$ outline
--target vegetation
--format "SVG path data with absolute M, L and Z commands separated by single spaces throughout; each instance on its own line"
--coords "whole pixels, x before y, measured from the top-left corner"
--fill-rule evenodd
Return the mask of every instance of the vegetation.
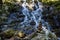
M 59 33 L 59 30 L 58 29 L 59 27 L 56 24 L 55 20 L 54 20 L 54 17 L 56 17 L 57 16 L 58 17 L 57 20 L 58 20 L 58 23 L 60 19 L 59 18 L 60 17 L 59 15 L 60 15 L 60 1 L 45 1 L 43 2 L 41 0 L 38 1 L 41 1 L 43 3 L 43 5 L 45 7 L 45 5 L 49 7 L 53 6 L 54 9 L 52 11 L 48 10 L 48 7 L 47 10 L 44 10 L 43 15 L 44 17 L 43 18 L 45 21 L 48 21 L 48 23 L 52 26 L 53 29 L 52 31 L 57 32 L 57 31 L 54 30 L 58 30 Z M 20 6 L 15 4 L 17 1 L 16 0 L 3 0 L 2 9 L 0 5 L 0 25 L 5 25 L 6 24 L 6 22 L 10 14 L 11 14 L 11 12 L 15 12 L 18 11 L 20 7 L 19 7 Z M 4 35 L 5 37 L 11 37 L 14 36 L 14 35 L 16 31 L 12 29 L 5 32 Z M 18 35 L 21 38 L 21 37 L 25 37 L 25 34 L 23 32 L 19 32 Z M 12 23 L 9 24 L 12 25 L 12 27 L 15 26 L 15 22 L 14 21 Z M 49 36 L 53 36 L 51 34 Z M 20 21 L 17 21 L 17 23 Z M 5 23 L 5 24 L 2 23 Z M 0 39 L 2 39 L 0 38 Z M 48 13 L 49 13 L 49 14 Z M 48 14 L 48 15 L 47 14 Z M 46 16 L 47 15 L 47 16 Z M 45 19 L 46 19 L 46 20 Z M 58 28 L 57 28 L 58 27 Z M 1 29 L 1 28 L 0 28 Z M 42 33 L 43 34 L 43 33 Z

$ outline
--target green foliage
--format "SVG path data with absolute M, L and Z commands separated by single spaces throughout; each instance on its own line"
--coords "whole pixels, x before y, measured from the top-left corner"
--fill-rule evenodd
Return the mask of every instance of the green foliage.
M 60 10 L 60 6 L 58 6 L 57 5 L 56 10 Z
M 60 1 L 52 1 L 48 2 L 45 2 L 47 3 L 43 2 L 44 5 L 51 6 L 53 5 L 55 9 L 56 10 L 60 10 Z
M 0 10 L 0 23 L 6 22 L 9 15 L 12 10 L 13 13 L 14 9 L 16 11 L 18 11 L 19 7 L 20 6 L 15 6 L 15 4 L 13 3 L 5 2 L 2 6 L 2 8 Z

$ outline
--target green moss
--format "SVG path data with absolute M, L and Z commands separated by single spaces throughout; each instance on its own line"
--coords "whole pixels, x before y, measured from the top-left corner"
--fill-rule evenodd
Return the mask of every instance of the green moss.
M 10 38 L 10 37 L 14 36 L 15 32 L 13 29 L 7 29 L 9 30 L 5 31 L 4 35 L 6 38 Z

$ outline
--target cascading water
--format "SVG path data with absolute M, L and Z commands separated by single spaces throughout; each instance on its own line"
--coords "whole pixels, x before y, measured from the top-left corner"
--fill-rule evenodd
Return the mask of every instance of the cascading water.
M 27 25 L 30 26 L 28 25 L 32 26 L 33 25 L 29 25 L 31 24 L 29 23 L 34 21 L 35 25 L 34 24 L 35 30 L 37 28 L 40 21 L 41 21 L 42 13 L 41 15 L 42 11 L 42 8 L 38 8 L 38 6 L 36 6 L 40 4 L 34 5 L 36 8 L 36 10 L 34 10 L 29 13 L 29 11 L 26 6 L 26 5 L 22 7 L 24 8 L 22 12 L 23 12 L 23 13 L 26 17 L 23 23 L 21 24 L 25 25 L 23 24 L 24 22 L 26 26 Z M 24 2 L 22 5 L 24 5 L 26 3 Z M 42 6 L 42 5 L 41 4 L 41 6 Z M 27 24 L 26 25 L 26 23 L 27 23 Z
M 44 28 L 45 23 L 47 25 L 47 28 L 49 25 L 47 22 L 44 21 L 43 19 L 41 19 L 43 15 L 42 15 L 43 10 L 42 9 L 43 6 L 42 6 L 42 3 L 39 2 L 38 0 L 37 3 L 34 3 L 34 0 L 33 1 L 32 5 L 34 5 L 33 7 L 35 7 L 33 8 L 34 10 L 31 11 L 26 7 L 27 5 L 26 4 L 27 4 L 26 0 L 24 0 L 24 1 L 21 6 L 22 6 L 22 8 L 20 8 L 19 12 L 13 13 L 10 14 L 10 16 L 8 17 L 8 22 L 7 22 L 9 26 L 11 24 L 11 22 L 14 22 L 14 21 L 19 21 L 15 23 L 14 27 L 13 28 L 18 30 L 21 30 L 24 31 L 26 34 L 30 34 L 35 31 L 34 30 L 36 30 L 39 25 L 40 22 L 42 22 L 42 26 Z M 50 30 L 50 29 L 48 28 Z M 34 4 L 33 3 L 34 3 Z M 34 8 L 35 8 L 35 9 Z M 6 27 L 7 28 L 7 27 Z M 44 29 L 45 30 L 45 29 Z

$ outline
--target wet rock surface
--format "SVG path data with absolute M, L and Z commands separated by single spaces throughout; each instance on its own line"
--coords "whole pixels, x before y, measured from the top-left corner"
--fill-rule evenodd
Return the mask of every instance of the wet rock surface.
M 24 36 L 24 33 L 22 31 L 15 31 L 15 32 L 13 31 L 11 32 L 11 29 L 5 32 L 6 34 L 3 33 L 3 36 L 2 37 L 1 40 L 57 40 L 57 38 L 56 35 L 53 33 L 52 32 L 49 32 L 49 34 L 48 35 L 45 34 L 46 31 L 42 30 L 41 31 L 37 31 L 32 33 L 32 34 L 29 35 L 26 35 Z M 13 35 L 12 36 L 8 38 L 8 36 L 10 36 L 10 34 L 12 34 L 13 33 Z M 7 35 L 8 35 L 7 37 L 5 37 Z M 9 32 L 9 33 L 8 32 Z M 14 32 L 14 33 L 13 32 Z M 1 35 L 0 36 L 1 36 Z M 5 36 L 4 35 L 5 35 Z
M 1 14 L 0 14 L 0 31 L 2 34 L 0 34 L 1 37 L 0 37 L 0 39 L 2 38 L 2 40 L 19 40 L 22 39 L 22 40 L 30 40 L 31 39 L 31 40 L 40 40 L 41 39 L 41 40 L 45 40 L 46 37 L 46 34 L 43 33 L 41 34 L 41 33 L 36 33 L 36 34 L 34 32 L 37 31 L 36 28 L 38 28 L 37 26 L 39 25 L 40 21 L 42 22 L 42 26 L 47 27 L 48 30 L 50 29 L 50 31 L 54 32 L 57 36 L 60 37 L 59 35 L 60 35 L 60 30 L 59 30 L 60 28 L 59 27 L 60 27 L 59 23 L 60 24 L 60 15 L 59 14 L 56 14 L 57 12 L 55 12 L 55 14 L 53 13 L 53 10 L 52 11 L 51 10 L 49 11 L 49 7 L 47 9 L 44 9 L 43 10 L 38 8 L 38 10 L 34 7 L 35 8 L 33 12 L 32 10 L 27 8 L 24 6 L 24 8 L 21 7 L 20 5 L 15 5 L 15 4 L 7 3 L 8 5 L 3 4 L 3 9 L 5 9 L 5 10 L 3 10 L 2 12 L 0 12 Z M 24 39 L 24 38 L 15 37 L 18 32 L 23 31 L 24 33 L 19 33 L 20 34 L 20 37 L 23 37 L 23 36 L 26 37 L 27 39 Z M 10 29 L 11 28 L 14 30 L 8 32 L 6 30 Z M 39 30 L 42 31 L 42 29 L 41 29 L 42 27 L 39 27 Z M 37 34 L 37 36 L 36 37 L 32 37 L 33 36 Z M 42 11 L 44 10 L 44 12 L 42 13 Z M 55 40 L 55 39 L 51 39 L 51 40 Z M 24 9 L 23 12 L 22 9 Z M 51 37 L 53 34 L 51 34 Z M 15 31 L 17 30 L 18 32 Z M 43 17 L 42 19 L 41 17 Z M 6 31 L 5 33 L 4 31 Z M 30 35 L 31 33 L 32 35 Z M 52 38 L 56 36 L 54 36 Z M 45 24 L 47 24 L 45 25 Z M 49 26 L 49 25 L 51 25 Z M 24 35 L 24 34 L 26 34 Z M 49 35 L 50 36 L 50 34 Z M 41 37 L 39 38 L 39 37 Z M 5 7 L 6 6 L 6 7 Z M 7 7 L 8 6 L 8 7 Z M 37 6 L 36 6 L 37 7 Z M 7 7 L 7 8 L 6 7 Z M 48 14 L 49 13 L 49 14 Z M 46 31 L 46 30 L 45 30 Z M 33 33 L 33 34 L 32 33 Z M 27 36 L 28 35 L 28 36 Z M 29 36 L 30 35 L 30 36 Z M 6 37 L 6 38 L 5 38 Z M 29 37 L 29 38 L 28 38 Z M 31 37 L 31 38 L 30 38 Z M 7 39 L 8 38 L 8 39 Z M 32 39 L 31 39 L 32 38 Z M 57 38 L 56 39 L 57 39 Z
M 51 27 L 51 31 L 54 32 L 59 38 L 60 36 L 57 35 L 60 35 L 59 33 L 60 25 L 59 24 L 60 24 L 60 21 L 59 20 L 60 20 L 60 16 L 59 16 L 60 14 L 59 14 L 59 10 L 57 11 L 54 5 L 54 7 L 52 7 L 53 10 L 48 10 L 48 8 L 46 7 L 46 10 L 43 12 L 43 17 L 42 17 L 46 22 L 48 22 L 50 25 Z M 49 6 L 50 8 L 51 6 Z M 52 5 L 52 4 L 51 4 Z M 48 6 L 48 5 L 47 6 Z M 47 11 L 46 10 L 47 10 Z M 48 14 L 49 13 L 49 14 Z

